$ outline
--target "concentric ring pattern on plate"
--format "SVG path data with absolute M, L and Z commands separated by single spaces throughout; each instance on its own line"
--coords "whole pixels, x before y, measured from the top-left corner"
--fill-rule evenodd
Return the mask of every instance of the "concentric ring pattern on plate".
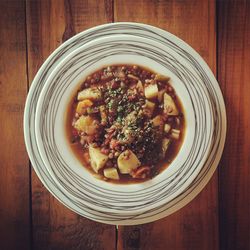
M 33 82 L 27 100 L 25 108 L 24 124 L 25 140 L 28 152 L 33 166 L 37 174 L 43 183 L 53 195 L 68 207 L 78 213 L 88 218 L 106 223 L 115 224 L 137 224 L 149 222 L 163 217 L 177 210 L 186 204 L 199 193 L 211 177 L 217 166 L 224 146 L 226 127 L 226 119 L 224 102 L 217 82 L 209 68 L 201 58 L 192 48 L 182 41 L 169 33 L 154 27 L 142 24 L 128 23 L 117 23 L 99 26 L 81 33 L 69 40 L 57 49 L 46 61 L 40 69 Z M 90 41 L 102 37 L 109 36 L 116 34 L 122 34 L 135 35 L 139 37 L 144 37 L 158 41 L 169 46 L 192 64 L 193 69 L 198 71 L 200 75 L 204 80 L 204 85 L 209 94 L 214 115 L 214 120 L 213 143 L 210 149 L 209 155 L 202 169 L 197 177 L 188 188 L 172 201 L 140 214 L 128 215 L 122 215 L 95 211 L 89 206 L 70 196 L 61 190 L 45 168 L 38 149 L 34 126 L 35 122 L 35 113 L 40 92 L 46 80 L 54 69 L 57 64 L 71 52 Z
M 43 157 L 44 162 L 53 177 L 65 192 L 78 201 L 92 207 L 93 210 L 112 213 L 118 216 L 128 214 L 134 214 L 145 212 L 148 210 L 154 209 L 168 202 L 180 194 L 194 179 L 202 167 L 208 155 L 213 137 L 213 111 L 208 92 L 204 87 L 203 80 L 200 76 L 181 56 L 164 45 L 158 43 L 149 39 L 128 35 L 112 35 L 114 36 L 99 39 L 89 43 L 78 49 L 65 58 L 54 70 L 45 85 L 39 99 L 36 118 L 36 131 L 39 150 Z M 59 152 L 65 141 L 56 141 L 58 127 L 62 126 L 62 122 L 55 122 L 57 118 L 60 108 L 63 115 L 66 108 L 62 110 L 64 96 L 73 81 L 85 70 L 93 68 L 94 63 L 105 64 L 116 56 L 118 62 L 126 62 L 124 58 L 129 58 L 131 63 L 137 58 L 138 62 L 143 61 L 145 66 L 147 58 L 152 60 L 165 67 L 174 75 L 179 78 L 180 82 L 185 88 L 190 101 L 189 112 L 194 109 L 194 114 L 191 119 L 192 125 L 187 128 L 189 134 L 192 126 L 193 135 L 185 142 L 188 153 L 184 154 L 171 164 L 173 171 L 165 171 L 151 182 L 150 180 L 151 185 L 130 185 L 126 187 L 110 184 L 106 185 L 99 181 L 89 180 L 89 175 L 83 176 L 72 169 L 73 163 L 67 163 L 67 150 Z M 62 139 L 63 133 L 57 137 Z

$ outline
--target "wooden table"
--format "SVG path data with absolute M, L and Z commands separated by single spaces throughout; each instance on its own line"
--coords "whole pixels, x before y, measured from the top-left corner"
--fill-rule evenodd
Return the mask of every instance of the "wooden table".
M 1 134 L 0 147 L 0 249 L 105 249 L 109 250 L 116 249 L 210 249 L 250 249 L 250 75 L 250 0 L 226 0 L 222 1 L 208 0 L 67 0 L 0 0 L 0 108 L 0 130 Z M 58 202 L 44 187 L 30 166 L 24 143 L 22 122 L 25 102 L 29 87 L 38 69 L 50 53 L 62 43 L 75 34 L 95 25 L 118 21 L 133 21 L 151 24 L 169 31 L 183 39 L 199 52 L 209 65 L 219 81 L 226 103 L 228 119 L 228 129 L 226 145 L 218 170 L 204 190 L 187 206 L 168 217 L 153 223 L 137 226 L 119 226 L 119 228 L 94 222 L 77 215 Z

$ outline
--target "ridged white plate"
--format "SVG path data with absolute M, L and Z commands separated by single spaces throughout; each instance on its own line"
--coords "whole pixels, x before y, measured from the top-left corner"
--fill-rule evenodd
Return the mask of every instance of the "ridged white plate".
M 217 82 L 208 66 L 192 48 L 178 38 L 167 32 L 148 25 L 129 23 L 116 23 L 96 27 L 81 33 L 72 38 L 62 45 L 48 58 L 39 71 L 32 84 L 26 104 L 24 121 L 25 139 L 28 151 L 32 164 L 40 179 L 53 195 L 71 209 L 88 218 L 98 221 L 111 224 L 137 224 L 149 222 L 163 217 L 175 211 L 189 202 L 207 183 L 217 166 L 224 146 L 226 127 L 226 115 L 222 95 Z M 93 178 L 80 164 L 72 154 L 65 141 L 63 122 L 63 114 L 73 90 L 80 80 L 90 73 L 104 65 L 118 63 L 136 63 L 170 75 L 176 90 L 183 102 L 187 119 L 187 131 L 183 146 L 180 153 L 171 166 L 154 179 L 143 184 L 127 185 L 129 186 L 109 184 Z

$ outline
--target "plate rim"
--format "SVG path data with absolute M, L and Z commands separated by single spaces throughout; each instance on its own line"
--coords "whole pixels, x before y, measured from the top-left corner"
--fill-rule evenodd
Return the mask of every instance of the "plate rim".
M 37 138 L 37 143 L 40 154 L 45 166 L 50 174 L 57 184 L 57 185 L 61 187 L 64 192 L 68 193 L 69 196 L 76 200 L 81 201 L 81 199 L 68 192 L 60 183 L 62 180 L 57 177 L 53 170 L 53 166 L 48 163 L 47 159 L 41 149 L 45 147 L 42 144 L 41 146 L 42 140 L 38 134 L 40 134 L 39 128 L 42 121 L 40 116 L 42 112 L 41 110 L 41 106 L 44 100 L 45 91 L 49 88 L 52 80 L 55 76 L 61 70 L 62 66 L 77 55 L 84 51 L 89 49 L 89 46 L 93 46 L 93 41 L 89 42 L 80 46 L 69 54 L 57 64 L 45 82 L 37 102 L 37 107 L 35 117 L 35 131 Z M 198 175 L 204 164 L 208 156 L 209 152 L 209 148 L 211 147 L 212 140 L 210 137 L 208 144 L 206 144 L 206 152 L 196 168 L 179 188 L 175 193 L 170 195 L 170 198 L 163 199 L 152 206 L 152 209 L 161 206 L 166 203 L 168 203 L 173 199 L 183 192 L 192 182 Z M 102 37 L 94 40 L 94 45 L 98 44 L 102 44 L 103 40 L 104 42 L 111 41 L 115 41 L 126 37 L 129 43 L 131 38 L 138 39 L 139 41 L 140 37 L 129 35 L 122 35 L 118 34 L 120 35 L 115 35 Z M 133 213 L 131 214 L 142 213 L 148 211 L 150 207 L 146 207 L 142 208 L 139 208 L 130 212 L 124 211 L 120 212 L 123 214 L 127 214 Z M 213 130 L 214 126 L 213 122 L 214 118 L 209 116 L 208 118 L 211 119 L 211 127 L 206 128 L 209 130 Z M 103 208 L 99 208 L 99 211 L 107 212 L 107 209 Z M 150 41 L 150 39 L 145 38 L 141 38 L 142 40 L 145 39 L 145 41 Z M 119 207 L 113 210 L 119 210 Z M 100 184 L 100 190 L 102 187 Z M 206 100 L 209 102 L 211 100 Z M 183 182 L 183 180 L 180 181 Z
M 219 89 L 220 100 L 222 105 L 221 107 L 224 112 L 222 112 L 222 116 L 223 127 L 221 139 L 222 141 L 221 145 L 221 149 L 217 155 L 218 160 L 210 169 L 210 175 L 206 174 L 207 179 L 205 182 L 203 177 L 203 185 L 200 184 L 195 188 L 196 192 L 192 191 L 192 196 L 183 203 L 183 200 L 181 206 L 179 203 L 179 207 L 170 213 L 172 213 L 179 209 L 191 201 L 204 187 L 210 179 L 218 165 L 224 146 L 225 142 L 227 122 L 226 118 L 225 105 L 224 99 L 219 85 L 211 70 L 206 63 L 198 53 L 189 45 L 181 39 L 167 31 L 147 24 L 130 22 L 119 22 L 115 23 L 112 23 L 96 26 L 81 32 L 76 35 L 68 40 L 51 53 L 49 57 L 47 58 L 38 71 L 29 90 L 29 93 L 25 103 L 24 122 L 24 128 L 25 142 L 29 157 L 31 153 L 29 146 L 29 135 L 27 129 L 28 113 L 29 109 L 28 104 L 30 104 L 31 98 L 32 98 L 31 93 L 33 93 L 35 88 L 35 84 L 42 73 L 46 65 L 50 62 L 51 58 L 64 47 L 65 47 L 77 38 L 91 31 L 98 30 L 96 29 L 123 24 L 128 25 L 132 25 L 149 28 L 155 31 L 162 32 L 171 36 L 173 36 L 179 41 L 180 41 L 189 47 L 189 48 L 196 57 L 198 56 L 199 60 L 203 64 L 205 64 L 206 70 L 216 83 L 217 87 L 217 91 Z M 30 159 L 34 169 L 39 178 L 47 189 L 59 200 L 67 207 L 74 211 L 74 210 L 58 198 L 51 190 L 46 184 L 39 172 L 33 161 Z M 147 219 L 141 223 L 146 223 L 150 221 L 154 221 L 155 219 L 151 220 Z M 160 215 L 158 219 L 170 214 L 165 213 L 165 214 L 161 216 Z M 117 224 L 115 223 L 108 223 L 106 220 L 105 223 L 110 224 Z M 131 221 L 128 224 L 132 225 L 133 223 Z M 136 222 L 135 224 L 141 224 Z M 79 214 L 76 210 L 75 212 Z M 128 223 L 124 223 L 125 225 Z

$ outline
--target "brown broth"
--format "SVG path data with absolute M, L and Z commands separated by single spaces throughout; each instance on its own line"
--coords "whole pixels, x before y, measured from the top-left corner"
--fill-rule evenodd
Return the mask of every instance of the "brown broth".
M 164 160 L 160 160 L 162 161 L 155 165 L 155 175 L 150 178 L 140 179 L 132 178 L 129 174 L 125 175 L 126 174 L 120 174 L 120 180 L 115 180 L 109 179 L 104 181 L 117 184 L 127 184 L 140 183 L 144 182 L 153 178 L 159 174 L 167 168 L 173 161 L 176 157 L 183 143 L 184 138 L 186 129 L 185 116 L 184 109 L 179 97 L 175 93 L 176 97 L 175 99 L 175 103 L 179 111 L 183 114 L 183 118 L 180 126 L 176 127 L 181 131 L 180 138 L 172 143 L 170 145 L 168 149 Z M 89 162 L 86 161 L 83 156 L 85 152 L 88 152 L 88 149 L 83 149 L 82 145 L 78 142 L 72 143 L 72 132 L 74 129 L 72 126 L 72 121 L 74 117 L 76 106 L 75 97 L 77 92 L 83 88 L 77 88 L 72 95 L 71 99 L 69 102 L 66 117 L 65 127 L 66 133 L 70 147 L 73 153 L 81 163 L 89 172 L 95 176 L 97 175 L 93 170 Z M 141 66 L 139 67 L 154 74 L 157 74 L 151 70 Z M 103 175 L 103 171 L 100 171 L 100 174 Z M 128 64 L 124 65 L 122 66 L 128 66 Z M 116 66 L 121 66 L 119 65 L 113 65 Z M 94 72 L 99 72 L 98 70 Z

